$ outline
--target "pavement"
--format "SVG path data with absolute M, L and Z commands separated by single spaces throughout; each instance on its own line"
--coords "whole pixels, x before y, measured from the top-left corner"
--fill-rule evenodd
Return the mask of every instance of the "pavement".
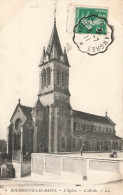
M 6 180 L 2 184 L 0 180 L 0 195 L 5 195 L 9 194 L 10 195 L 17 194 L 19 195 L 24 194 L 28 194 L 28 195 L 37 193 L 43 195 L 48 195 L 46 194 L 52 195 L 56 194 L 65 195 L 73 194 L 74 195 L 79 194 L 84 195 L 92 193 L 95 195 L 95 194 L 99 193 L 99 195 L 114 195 L 118 194 L 119 195 L 123 195 L 122 190 L 123 185 L 123 181 L 119 180 L 119 181 L 103 183 L 103 184 L 93 185 L 89 185 L 87 181 L 83 181 L 79 184 L 63 183 L 54 182 L 50 181 L 51 182 L 36 181 L 32 181 L 30 180 L 30 176 L 20 179 L 9 179 L 8 181 Z

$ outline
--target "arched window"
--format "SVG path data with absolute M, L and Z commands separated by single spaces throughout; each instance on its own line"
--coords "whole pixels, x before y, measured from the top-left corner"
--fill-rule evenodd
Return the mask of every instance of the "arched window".
M 106 132 L 108 133 L 108 128 L 106 128 Z
M 113 127 L 113 134 L 115 134 L 115 129 Z
M 101 127 L 99 127 L 99 131 L 101 134 Z
M 60 83 L 60 73 L 58 69 L 57 71 L 57 85 L 61 84 Z
M 77 129 L 80 130 L 80 123 L 77 124 Z
M 65 76 L 63 70 L 62 72 L 62 86 L 64 86 L 65 80 Z
M 65 149 L 65 138 L 63 137 L 61 137 L 61 149 Z
M 68 74 L 65 74 L 65 85 L 67 88 L 68 84 Z
M 85 130 L 85 124 L 83 124 L 83 130 Z
M 18 118 L 15 123 L 15 129 L 19 131 L 21 130 L 21 126 L 22 122 L 20 118 Z
M 86 128 L 87 132 L 89 129 L 89 125 L 87 123 Z
M 95 126 L 95 132 L 97 132 L 97 128 Z
M 42 72 L 42 87 L 45 87 L 46 85 L 46 72 L 45 68 Z
M 14 150 L 20 150 L 20 135 L 18 134 L 14 134 Z
M 74 122 L 74 130 L 78 129 L 77 128 L 77 122 Z
M 47 71 L 47 84 L 50 85 L 51 83 L 51 70 L 48 66 Z
M 95 130 L 94 129 L 94 125 L 91 125 L 91 131 Z
M 87 124 L 85 124 L 85 131 L 87 131 Z

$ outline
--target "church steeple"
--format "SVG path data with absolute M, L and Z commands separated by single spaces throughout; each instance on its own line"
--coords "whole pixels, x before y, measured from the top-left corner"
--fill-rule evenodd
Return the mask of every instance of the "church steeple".
M 44 48 L 42 55 L 42 56 L 39 67 L 40 67 L 40 71 L 39 76 L 40 74 L 39 91 L 38 95 L 40 98 L 41 103 L 42 101 L 43 106 L 54 104 L 55 101 L 55 104 L 62 95 L 62 97 L 63 101 L 68 102 L 69 102 L 70 98 L 69 85 L 69 67 L 70 67 L 67 55 L 66 49 L 65 48 L 63 53 L 57 30 L 56 23 L 56 17 L 54 17 L 54 23 L 52 31 L 48 45 L 46 51 Z
M 58 34 L 56 24 L 56 16 L 54 16 L 54 23 L 52 31 L 48 45 L 46 50 L 46 52 L 44 48 L 43 51 L 41 59 L 39 66 L 40 66 L 45 63 L 52 60 L 57 60 L 63 63 L 68 66 L 69 66 L 69 64 L 66 51 L 63 52 L 65 53 L 63 53 L 61 45 Z
M 46 62 L 47 62 L 54 59 L 58 60 L 63 61 L 64 57 L 61 46 L 57 30 L 56 23 L 56 18 L 54 18 L 54 24 L 50 39 L 46 50 L 47 51 L 43 50 L 43 51 L 41 59 L 40 64 L 39 66 Z
M 46 54 L 50 55 L 49 56 L 49 59 L 54 59 L 52 58 L 56 59 L 60 59 L 60 56 L 63 56 L 63 54 L 59 38 L 56 25 L 56 19 L 54 19 L 54 24 L 51 36 L 49 42 L 46 52 Z

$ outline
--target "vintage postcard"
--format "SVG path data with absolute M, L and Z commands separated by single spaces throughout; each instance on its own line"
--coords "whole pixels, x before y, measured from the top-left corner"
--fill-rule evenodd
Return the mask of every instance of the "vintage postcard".
M 123 102 L 122 98 L 123 76 L 123 4 L 122 0 L 99 0 L 24 0 L 0 0 L 0 7 L 0 92 L 1 90 L 0 100 L 0 195 L 32 194 L 53 195 L 66 195 L 70 194 L 77 195 L 93 194 L 102 195 L 123 195 Z

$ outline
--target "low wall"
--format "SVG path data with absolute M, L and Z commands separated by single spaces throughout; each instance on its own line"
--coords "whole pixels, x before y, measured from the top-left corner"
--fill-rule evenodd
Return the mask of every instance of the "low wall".
M 78 174 L 87 175 L 87 164 L 85 159 L 81 158 L 74 158 L 68 157 L 64 158 L 63 156 L 63 160 L 62 171 L 67 172 L 74 173 Z
M 119 161 L 111 161 L 107 160 L 109 161 L 105 160 L 93 159 L 94 160 L 89 160 L 89 169 L 92 170 L 101 171 L 112 172 L 119 173 L 120 166 L 119 165 Z
M 79 174 L 83 176 L 86 176 L 87 174 L 87 163 L 85 159 L 81 158 L 75 158 L 67 156 L 51 154 L 47 154 L 33 153 L 31 159 L 31 173 L 42 175 L 46 174 L 44 173 L 49 173 L 57 175 L 63 175 L 65 172 Z
M 21 173 L 21 177 L 22 177 L 26 176 L 31 173 L 31 162 L 23 162 L 22 165 Z
M 22 177 L 27 175 L 31 173 L 31 162 L 22 162 L 12 161 L 13 166 L 15 170 L 15 177 Z
M 45 161 L 45 165 L 44 169 L 45 167 L 45 172 L 56 174 L 61 175 L 62 169 L 62 157 L 58 156 L 55 156 L 51 155 L 53 156 L 47 155 L 49 156 L 44 156 Z
M 32 155 L 31 162 L 31 171 L 32 169 L 35 174 L 43 175 L 44 171 L 44 156 L 43 155 L 39 155 L 38 153 L 35 155 L 36 154 Z
M 12 161 L 13 166 L 15 170 L 15 177 L 21 177 L 21 163 L 20 162 Z
M 81 175 L 81 178 L 87 178 L 90 174 L 92 177 L 96 177 L 94 176 L 95 170 L 99 177 L 101 177 L 101 173 L 102 175 L 106 175 L 108 173 L 110 175 L 115 173 L 119 175 L 120 175 L 121 166 L 123 166 L 123 160 L 113 159 L 112 160 L 108 159 L 91 158 L 79 157 L 74 157 L 66 155 L 46 154 L 37 153 L 33 153 L 32 155 L 31 162 L 31 175 L 36 174 L 44 176 L 50 173 L 51 174 L 62 176 L 68 175 L 68 173 L 72 175 L 75 174 Z

